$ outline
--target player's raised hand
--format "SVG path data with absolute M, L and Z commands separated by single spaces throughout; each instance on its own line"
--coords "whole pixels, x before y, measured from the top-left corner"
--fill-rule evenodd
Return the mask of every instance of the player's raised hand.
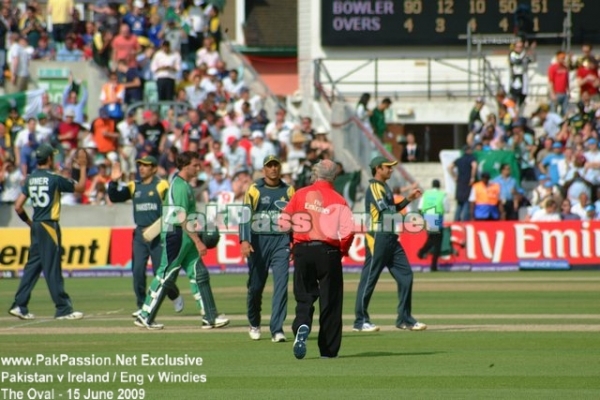
M 112 164 L 111 175 L 111 180 L 115 182 L 118 182 L 121 178 L 123 174 L 121 167 L 120 162 L 115 162 Z
M 408 200 L 411 201 L 415 200 L 421 197 L 422 193 L 421 189 L 417 187 L 418 188 L 413 188 L 410 193 L 407 197 Z

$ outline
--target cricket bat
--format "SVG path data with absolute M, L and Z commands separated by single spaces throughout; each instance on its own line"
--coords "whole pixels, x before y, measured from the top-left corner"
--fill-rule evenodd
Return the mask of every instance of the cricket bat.
M 148 242 L 150 242 L 156 238 L 161 232 L 162 224 L 162 218 L 158 218 L 156 221 L 149 226 L 144 229 L 142 233 L 143 239 Z

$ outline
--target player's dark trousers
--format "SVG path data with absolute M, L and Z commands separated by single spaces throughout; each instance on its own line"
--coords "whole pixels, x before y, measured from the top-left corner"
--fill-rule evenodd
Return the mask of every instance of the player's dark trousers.
M 396 324 L 398 327 L 402 322 L 413 326 L 417 321 L 412 317 L 411 309 L 413 273 L 404 250 L 398 241 L 398 235 L 382 234 L 371 235 L 366 233 L 365 238 L 367 242 L 365 263 L 361 275 L 356 299 L 354 328 L 360 329 L 364 323 L 371 323 L 368 308 L 375 287 L 383 268 L 387 266 L 391 274 L 397 283 L 399 301 Z
M 289 247 L 289 235 L 254 235 L 251 244 L 254 250 L 248 260 L 249 270 L 247 301 L 247 317 L 251 326 L 259 327 L 261 323 L 262 296 L 270 268 L 272 269 L 274 285 L 272 301 L 272 308 L 270 324 L 270 334 L 283 333 L 283 326 L 287 313 L 290 245 Z
M 314 303 L 319 299 L 320 309 L 319 323 L 320 327 L 318 341 L 321 357 L 337 357 L 340 348 L 342 336 L 343 277 L 342 272 L 341 254 L 339 249 L 321 242 L 309 242 L 294 245 L 294 294 L 296 302 L 296 316 L 292 325 L 294 336 L 299 327 L 304 324 L 312 327 L 314 309 Z
M 143 228 L 136 227 L 133 232 L 132 261 L 132 265 L 133 287 L 136 298 L 137 308 L 141 309 L 144 303 L 146 297 L 147 283 L 146 271 L 148 258 L 152 260 L 153 275 L 156 275 L 157 270 L 160 265 L 162 254 L 162 248 L 160 240 L 160 235 L 150 242 L 146 242 L 143 238 L 142 234 Z M 179 295 L 179 290 L 175 284 L 172 286 L 168 287 L 166 293 L 167 297 L 171 300 L 176 299 Z
M 431 269 L 433 271 L 437 271 L 438 262 L 439 256 L 441 252 L 442 240 L 443 236 L 441 232 L 428 232 L 426 241 L 422 248 L 418 252 L 419 258 L 424 258 L 429 252 L 432 256 Z
M 30 234 L 31 242 L 27 264 L 25 265 L 22 278 L 11 309 L 18 305 L 24 315 L 28 312 L 28 303 L 32 292 L 42 272 L 43 272 L 52 299 L 56 307 L 55 317 L 65 316 L 73 312 L 72 304 L 68 294 L 64 291 L 64 282 L 61 267 L 61 234 L 59 224 L 53 221 L 45 222 L 33 222 Z

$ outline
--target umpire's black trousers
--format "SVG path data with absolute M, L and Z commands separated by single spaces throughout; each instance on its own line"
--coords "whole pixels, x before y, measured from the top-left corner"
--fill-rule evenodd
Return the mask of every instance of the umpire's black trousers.
M 317 241 L 295 244 L 293 248 L 294 262 L 294 295 L 297 303 L 296 308 L 296 316 L 292 325 L 293 332 L 295 336 L 299 327 L 304 324 L 312 327 L 315 301 L 319 300 L 320 304 L 319 331 L 318 341 L 321 357 L 337 357 L 341 345 L 342 329 L 343 281 L 341 255 L 339 248 Z

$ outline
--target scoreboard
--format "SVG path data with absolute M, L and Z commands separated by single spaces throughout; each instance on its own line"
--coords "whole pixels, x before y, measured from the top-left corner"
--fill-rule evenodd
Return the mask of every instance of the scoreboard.
M 473 35 L 501 35 L 514 34 L 516 30 L 516 13 L 523 8 L 529 11 L 531 34 L 547 37 L 563 32 L 563 24 L 567 15 L 567 9 L 571 10 L 571 30 L 573 43 L 592 42 L 600 42 L 600 0 L 321 0 L 322 22 L 321 36 L 323 46 L 358 46 L 465 45 L 467 41 L 459 39 L 459 35 L 466 35 L 468 25 Z M 561 43 L 561 38 L 545 39 L 542 43 Z

